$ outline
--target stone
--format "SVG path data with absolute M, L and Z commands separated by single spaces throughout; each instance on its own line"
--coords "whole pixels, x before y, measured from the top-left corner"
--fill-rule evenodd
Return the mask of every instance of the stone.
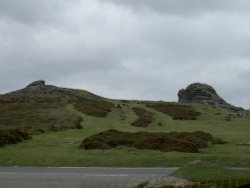
M 27 88 L 30 87 L 34 87 L 45 86 L 45 81 L 43 80 L 37 80 L 39 81 L 35 81 L 31 83 L 27 86 Z
M 249 145 L 250 147 L 250 141 L 246 141 L 248 142 L 244 142 L 237 145 Z
M 154 177 L 149 180 L 148 183 L 145 188 L 156 188 L 171 187 L 190 187 L 195 185 L 198 183 L 191 182 L 185 179 L 179 178 L 172 176 L 157 176 L 159 177 Z
M 183 89 L 179 90 L 178 94 L 179 102 L 190 103 L 197 103 L 206 104 L 228 108 L 232 110 L 241 110 L 241 108 L 235 107 L 228 103 L 218 95 L 215 89 L 211 86 L 206 84 L 198 83 L 194 83 L 190 85 L 185 89 Z

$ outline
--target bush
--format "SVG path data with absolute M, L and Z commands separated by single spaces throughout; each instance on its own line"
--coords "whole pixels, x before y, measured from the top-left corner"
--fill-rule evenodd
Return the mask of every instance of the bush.
M 31 138 L 29 134 L 27 132 L 16 129 L 14 130 L 1 130 L 0 133 L 0 146 L 2 146 L 8 144 L 13 144 L 23 141 L 21 140 L 26 140 Z
M 146 106 L 150 108 L 154 109 L 158 111 L 166 114 L 170 116 L 175 120 L 196 120 L 197 118 L 201 113 L 196 111 L 190 106 L 177 104 L 164 102 L 160 102 L 154 103 L 150 102 L 146 102 Z
M 74 126 L 73 128 L 78 129 L 83 129 L 82 125 L 81 124 L 82 120 L 83 122 L 83 118 L 81 117 L 77 117 L 79 118 L 75 121 Z
M 36 129 L 32 131 L 31 134 L 41 134 L 45 133 L 45 130 L 41 129 Z
M 142 149 L 159 150 L 166 152 L 170 151 L 187 152 L 198 152 L 200 148 L 204 148 L 208 146 L 209 143 L 214 144 L 222 144 L 226 143 L 220 140 L 220 139 L 214 138 L 208 133 L 200 131 L 188 133 L 189 132 L 183 132 L 179 133 L 175 132 L 165 133 L 159 133 L 139 132 L 135 133 L 123 132 L 116 130 L 112 129 L 107 131 L 102 132 L 89 137 L 82 141 L 81 147 L 85 149 L 107 149 L 114 148 L 120 146 L 134 147 L 138 149 Z
M 49 129 L 48 130 L 52 132 L 56 132 L 59 131 L 59 127 L 53 126 L 55 125 L 50 125 Z M 64 129 L 64 127 L 61 128 Z
M 114 105 L 111 103 L 101 100 L 94 100 L 83 98 L 75 102 L 75 106 L 77 110 L 81 111 L 81 112 L 91 116 L 100 117 L 106 117 L 109 112 L 114 108 Z
M 133 107 L 132 109 L 134 113 L 138 116 L 138 119 L 134 122 L 132 124 L 133 126 L 140 127 L 146 127 L 155 120 L 153 116 L 154 114 L 151 112 L 149 112 L 142 108 L 138 107 Z

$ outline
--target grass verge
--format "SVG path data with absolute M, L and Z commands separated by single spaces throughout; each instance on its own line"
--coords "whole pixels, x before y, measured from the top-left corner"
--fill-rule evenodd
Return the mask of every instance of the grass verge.
M 200 163 L 198 164 L 188 165 L 181 168 L 172 174 L 174 176 L 184 178 L 193 181 L 200 182 L 204 185 L 212 187 L 221 188 L 226 188 L 230 187 L 235 188 L 250 183 L 250 170 L 234 170 L 226 168 L 222 166 L 217 165 L 208 163 Z

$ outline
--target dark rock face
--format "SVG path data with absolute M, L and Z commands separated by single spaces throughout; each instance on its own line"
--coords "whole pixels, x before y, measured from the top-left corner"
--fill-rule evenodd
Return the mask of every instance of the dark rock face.
M 45 81 L 43 80 L 37 80 L 39 81 L 35 81 L 31 83 L 27 86 L 27 88 L 30 87 L 34 87 L 45 86 Z
M 218 95 L 213 87 L 209 85 L 205 84 L 198 83 L 194 83 L 190 85 L 185 89 L 182 89 L 178 92 L 179 102 L 187 102 L 207 104 L 211 105 L 224 107 L 232 109 L 240 109 L 238 108 L 233 106 L 228 103 Z
M 18 94 L 27 94 L 40 95 L 57 94 L 65 94 L 68 90 L 64 88 L 60 88 L 55 86 L 47 85 L 46 84 L 44 80 L 38 80 L 31 83 L 24 88 L 20 90 L 11 93 Z

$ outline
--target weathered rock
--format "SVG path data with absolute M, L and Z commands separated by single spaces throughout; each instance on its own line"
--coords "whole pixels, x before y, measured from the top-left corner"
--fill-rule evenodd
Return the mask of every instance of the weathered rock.
M 193 186 L 198 183 L 191 182 L 185 179 L 175 177 L 171 176 L 158 176 L 160 177 L 155 177 L 151 178 L 145 188 L 161 188 L 169 186 L 172 187 L 189 187 Z
M 35 81 L 29 84 L 27 87 L 34 87 L 45 86 L 45 81 L 43 80 L 37 80 L 39 81 Z
M 234 110 L 240 110 L 240 108 L 233 106 L 228 103 L 218 95 L 216 91 L 212 86 L 205 84 L 198 83 L 194 83 L 190 85 L 185 89 L 182 89 L 178 91 L 179 102 L 185 102 L 190 103 L 188 102 L 195 103 L 199 103 L 206 104 L 228 108 Z
M 248 142 L 244 142 L 237 145 L 249 145 L 250 147 L 250 141 L 246 141 Z

